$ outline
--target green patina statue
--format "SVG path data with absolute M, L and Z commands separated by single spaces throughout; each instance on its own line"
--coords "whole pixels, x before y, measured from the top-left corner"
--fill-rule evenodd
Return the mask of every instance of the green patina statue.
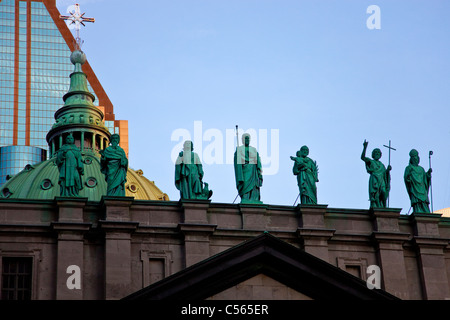
M 430 213 L 429 205 L 430 203 L 428 196 L 429 189 L 431 184 L 431 175 L 432 169 L 430 168 L 426 173 L 423 167 L 419 166 L 420 158 L 417 150 L 413 149 L 409 152 L 410 158 L 409 165 L 405 169 L 404 176 L 404 180 L 408 194 L 410 198 L 411 204 L 412 209 L 413 207 L 413 213 L 419 212 L 424 213 Z
M 244 145 L 238 146 L 234 155 L 234 165 L 236 185 L 239 195 L 241 198 L 241 203 L 262 203 L 260 200 L 260 188 L 263 182 L 261 159 L 256 149 L 250 145 L 250 134 L 243 134 L 242 141 Z
M 125 184 L 127 180 L 128 159 L 127 158 L 124 150 L 119 146 L 120 138 L 119 134 L 112 134 L 111 137 L 111 145 L 105 149 L 100 151 L 101 156 L 100 161 L 101 171 L 105 176 L 105 180 L 107 183 L 107 196 L 125 196 Z
M 175 186 L 180 192 L 180 199 L 193 199 L 208 200 L 212 195 L 213 191 L 209 190 L 208 183 L 203 183 L 203 178 L 204 174 L 202 165 L 199 157 L 197 153 L 193 152 L 193 142 L 189 140 L 184 142 L 183 149 L 178 156 L 175 165 Z
M 302 146 L 300 150 L 296 152 L 296 157 L 291 156 L 290 158 L 294 161 L 293 169 L 293 174 L 297 176 L 297 180 L 299 189 L 299 193 L 301 201 L 301 204 L 317 204 L 317 193 L 316 182 L 318 182 L 318 168 L 317 163 L 308 157 L 309 152 L 309 148 L 306 146 Z
M 363 145 L 363 150 L 361 155 L 361 159 L 365 162 L 366 170 L 370 174 L 369 183 L 369 188 L 370 208 L 386 208 L 387 199 L 389 195 L 390 189 L 390 172 L 392 168 L 389 164 L 386 170 L 384 164 L 379 160 L 383 154 L 379 148 L 375 148 L 372 152 L 372 159 L 366 157 L 366 152 L 368 143 L 365 139 Z
M 83 187 L 81 177 L 84 173 L 84 167 L 80 150 L 75 146 L 73 137 L 70 133 L 66 138 L 65 143 L 57 152 L 56 158 L 55 162 L 59 170 L 59 174 L 60 196 L 79 197 L 79 192 Z

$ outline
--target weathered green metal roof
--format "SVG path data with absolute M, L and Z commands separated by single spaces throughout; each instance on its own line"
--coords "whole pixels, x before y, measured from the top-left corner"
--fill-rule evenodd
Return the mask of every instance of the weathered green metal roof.
M 34 165 L 27 165 L 21 172 L 14 176 L 3 185 L 1 192 L 2 197 L 21 199 L 54 199 L 54 197 L 60 195 L 60 188 L 58 183 L 59 175 L 59 170 L 55 163 L 55 158 L 53 158 Z M 100 172 L 100 164 L 98 158 L 92 155 L 83 156 L 84 166 L 84 175 L 82 176 L 83 188 L 79 193 L 79 197 L 85 197 L 92 201 L 99 201 L 103 195 L 106 195 L 106 183 L 104 179 L 104 175 Z
M 14 176 L 4 184 L 0 190 L 0 198 L 46 200 L 51 200 L 60 195 L 60 188 L 58 183 L 59 175 L 59 171 L 54 158 L 32 165 L 28 165 L 19 173 Z M 83 156 L 84 168 L 84 174 L 82 177 L 83 188 L 79 193 L 79 197 L 84 197 L 91 201 L 101 201 L 102 196 L 106 195 L 107 185 L 104 176 L 101 172 L 99 158 L 92 153 L 88 153 Z M 169 197 L 164 193 L 151 181 L 144 177 L 141 170 L 135 170 L 128 168 L 127 172 L 126 197 L 133 197 L 137 200 L 159 200 L 168 201 Z

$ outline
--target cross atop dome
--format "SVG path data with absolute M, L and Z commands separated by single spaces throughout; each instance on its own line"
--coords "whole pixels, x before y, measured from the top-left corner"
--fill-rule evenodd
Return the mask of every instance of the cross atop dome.
M 59 18 L 65 20 L 67 24 L 70 29 L 75 29 L 76 34 L 75 39 L 76 40 L 75 45 L 75 50 L 80 50 L 83 42 L 80 37 L 79 34 L 81 26 L 79 25 L 81 25 L 85 26 L 84 22 L 95 22 L 95 18 L 90 18 L 84 17 L 85 13 L 80 13 L 80 8 L 79 4 L 75 4 L 68 7 L 67 12 L 71 15 L 67 16 L 60 15 Z

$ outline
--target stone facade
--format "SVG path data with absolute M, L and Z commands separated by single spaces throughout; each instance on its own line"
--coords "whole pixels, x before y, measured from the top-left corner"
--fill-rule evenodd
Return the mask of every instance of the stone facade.
M 367 280 L 367 266 L 376 265 L 381 268 L 381 288 L 400 299 L 450 299 L 450 219 L 437 214 L 400 215 L 400 209 L 364 210 L 330 208 L 326 205 L 298 206 L 224 204 L 207 201 L 154 201 L 136 200 L 131 197 L 105 197 L 99 202 L 92 202 L 84 198 L 68 198 L 56 197 L 55 200 L 26 200 L 0 199 L 0 257 L 32 257 L 32 299 L 120 299 L 155 282 L 253 238 L 265 232 L 360 278 Z M 215 295 L 211 299 L 230 296 L 256 298 L 269 294 L 286 299 L 302 299 L 307 297 L 261 275 L 249 279 L 245 282 Z M 75 265 L 81 269 L 81 289 L 69 289 L 66 282 L 71 275 L 66 268 Z M 268 291 L 260 291 L 265 286 Z
M 259 274 L 239 284 L 210 297 L 209 300 L 311 300 L 311 298 L 277 281 L 263 274 Z

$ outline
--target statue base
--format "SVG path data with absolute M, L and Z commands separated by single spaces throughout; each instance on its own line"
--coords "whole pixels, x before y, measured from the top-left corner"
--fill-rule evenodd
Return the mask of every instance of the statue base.
M 245 199 L 241 199 L 240 205 L 241 204 L 263 204 L 263 202 L 259 200 L 253 200 Z

